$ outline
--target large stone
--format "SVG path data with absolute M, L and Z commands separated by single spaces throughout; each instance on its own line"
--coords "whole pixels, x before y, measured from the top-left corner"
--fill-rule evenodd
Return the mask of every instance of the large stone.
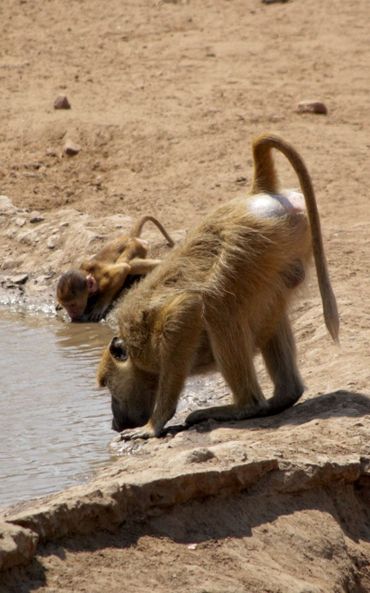
M 29 529 L 14 524 L 1 521 L 0 524 L 0 571 L 4 570 L 16 565 L 25 564 L 29 562 L 35 553 L 38 541 L 38 535 Z

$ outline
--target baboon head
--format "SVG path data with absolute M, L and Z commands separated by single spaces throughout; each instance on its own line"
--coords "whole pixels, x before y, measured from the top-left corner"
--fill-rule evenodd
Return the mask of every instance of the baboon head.
M 111 404 L 113 416 L 112 429 L 119 432 L 127 428 L 133 428 L 141 426 L 147 423 L 153 411 L 156 390 L 158 382 L 158 377 L 137 367 L 129 356 L 123 340 L 115 336 L 108 347 L 104 351 L 98 368 L 97 377 L 99 387 L 108 387 L 111 394 Z
M 79 270 L 71 270 L 61 275 L 58 281 L 56 292 L 57 300 L 60 305 L 66 309 L 72 321 L 77 321 L 81 319 L 86 308 L 90 290 L 91 281 Z

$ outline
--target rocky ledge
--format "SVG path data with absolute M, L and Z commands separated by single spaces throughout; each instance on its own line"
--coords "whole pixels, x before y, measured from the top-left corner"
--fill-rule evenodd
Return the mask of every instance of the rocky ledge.
M 141 520 L 183 504 L 201 500 L 206 507 L 208 501 L 221 497 L 225 500 L 242 493 L 262 504 L 277 497 L 303 497 L 310 491 L 340 492 L 349 487 L 361 513 L 361 558 L 367 558 L 365 564 L 370 562 L 370 521 L 369 512 L 370 480 L 370 448 L 368 415 L 370 411 L 370 399 L 364 395 L 347 392 L 336 392 L 303 401 L 284 414 L 273 418 L 222 425 L 212 423 L 160 439 L 153 439 L 131 449 L 131 454 L 121 458 L 101 471 L 87 484 L 72 488 L 60 493 L 7 509 L 0 518 L 0 568 L 4 570 L 16 565 L 29 562 L 45 542 L 72 535 L 94 533 L 102 529 L 111 531 L 136 518 Z

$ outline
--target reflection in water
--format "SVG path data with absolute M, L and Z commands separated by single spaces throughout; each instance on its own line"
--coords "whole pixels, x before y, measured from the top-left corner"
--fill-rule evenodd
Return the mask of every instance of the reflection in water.
M 104 324 L 68 324 L 52 319 L 25 316 L 0 310 L 0 373 L 2 386 L 0 393 L 0 506 L 59 490 L 78 481 L 91 474 L 92 470 L 109 459 L 108 445 L 112 436 L 110 403 L 106 393 L 97 390 L 95 376 L 97 363 L 103 346 L 109 341 L 112 332 Z

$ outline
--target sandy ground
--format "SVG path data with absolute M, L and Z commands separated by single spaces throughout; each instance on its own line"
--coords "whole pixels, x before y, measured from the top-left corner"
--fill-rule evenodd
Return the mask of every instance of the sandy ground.
M 323 326 L 321 308 L 314 273 L 304 294 L 294 309 L 301 370 L 309 389 L 306 398 L 340 389 L 369 395 L 370 363 L 369 334 L 370 213 L 368 191 L 370 183 L 368 123 L 370 119 L 369 86 L 370 49 L 369 42 L 370 5 L 368 0 L 323 2 L 311 0 L 265 5 L 259 0 L 114 0 L 104 3 L 94 0 L 32 2 L 28 0 L 1 0 L 0 81 L 0 191 L 28 216 L 33 210 L 62 224 L 65 210 L 69 219 L 87 214 L 97 230 L 103 217 L 119 215 L 135 218 L 144 213 L 154 214 L 173 232 L 191 227 L 213 206 L 246 190 L 251 177 L 250 138 L 269 129 L 289 139 L 306 159 L 316 189 L 330 271 L 341 314 L 341 347 L 332 346 Z M 47 591 L 103 591 L 114 575 L 123 588 L 125 578 L 115 544 L 100 538 L 82 553 L 74 543 L 66 552 L 69 563 L 62 563 L 59 554 L 41 559 L 50 577 L 49 585 L 36 579 L 24 590 Z M 56 252 L 67 266 L 73 246 L 53 244 L 37 251 L 24 234 L 24 220 L 8 220 L 0 238 L 0 274 L 28 273 L 31 279 L 48 272 L 51 286 L 59 270 L 52 268 Z M 181 544 L 146 534 L 143 540 L 132 539 L 124 570 L 136 572 L 145 557 L 156 567 L 161 562 L 175 564 L 174 579 L 199 551 L 178 548 Z M 231 580 L 219 588 L 213 583 L 211 591 L 246 591 L 244 581 L 233 576 L 245 549 L 234 549 L 234 564 L 229 555 L 223 571 Z M 299 100 L 320 99 L 328 107 L 328 115 L 296 114 Z M 211 571 L 225 560 L 221 544 L 206 544 L 204 570 Z M 152 577 L 141 590 L 168 591 L 168 581 Z M 286 164 L 279 159 L 283 185 L 290 187 L 298 185 Z M 179 581 L 176 590 L 203 591 L 196 579 Z M 68 139 L 82 148 L 74 158 L 63 155 L 63 146 Z M 68 95 L 71 110 L 55 110 L 53 104 L 57 95 Z M 94 567 L 94 589 L 89 586 L 90 572 Z M 150 563 L 142 569 L 150 575 Z

